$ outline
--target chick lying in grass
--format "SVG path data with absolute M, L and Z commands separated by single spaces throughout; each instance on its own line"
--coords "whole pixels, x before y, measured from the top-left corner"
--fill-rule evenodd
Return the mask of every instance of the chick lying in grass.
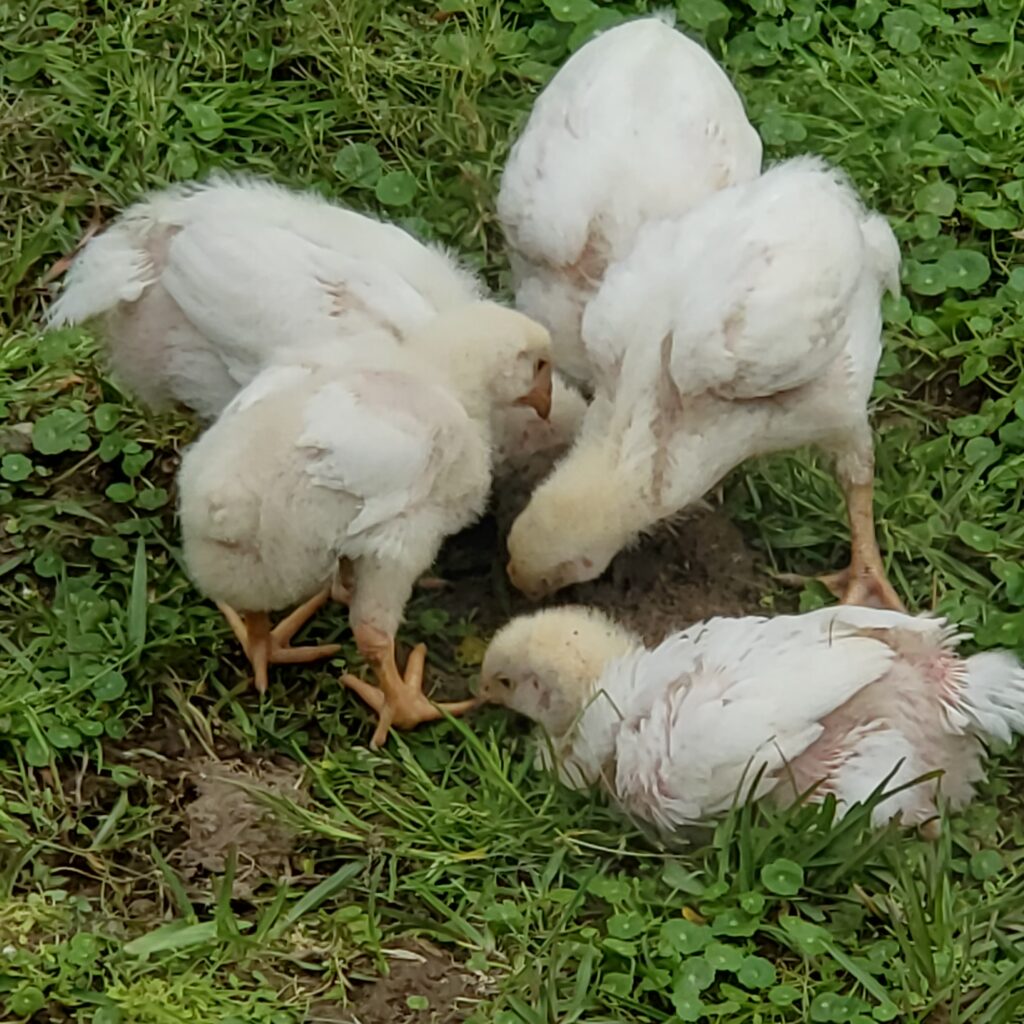
M 963 657 L 956 652 L 961 636 L 942 619 L 844 605 L 793 616 L 714 618 L 668 637 L 651 650 L 640 639 L 594 609 L 575 607 L 550 609 L 513 620 L 494 637 L 483 660 L 480 698 L 525 714 L 544 727 L 560 778 L 574 789 L 599 784 L 624 811 L 668 831 L 720 815 L 757 782 L 751 795 L 788 805 L 808 791 L 815 802 L 834 795 L 840 814 L 869 797 L 888 778 L 890 789 L 939 770 L 942 777 L 907 787 L 883 799 L 872 812 L 875 826 L 897 816 L 907 826 L 923 825 L 936 834 L 939 793 L 954 810 L 968 803 L 984 774 L 982 742 L 1024 732 L 1024 671 L 1015 657 L 1004 650 Z
M 371 337 L 356 351 L 310 346 L 302 360 L 266 369 L 236 397 L 184 457 L 180 474 L 180 512 L 185 560 L 197 587 L 220 603 L 253 666 L 257 689 L 266 691 L 268 664 L 306 661 L 336 653 L 337 645 L 293 649 L 290 638 L 331 592 L 348 602 L 356 643 L 378 678 L 379 688 L 350 675 L 342 680 L 377 711 L 381 720 L 372 742 L 382 744 L 392 725 L 405 729 L 441 716 L 421 692 L 425 648 L 414 650 L 403 678 L 395 662 L 394 637 L 415 581 L 432 563 L 444 538 L 468 525 L 482 512 L 492 481 L 492 409 L 527 401 L 543 410 L 549 342 L 546 330 L 518 313 L 492 306 L 486 326 L 491 341 L 479 347 L 480 312 L 448 315 L 443 332 L 435 319 L 408 348 Z M 268 613 L 302 602 L 301 607 L 272 629 Z M 469 709 L 470 702 L 443 707 L 454 715 Z

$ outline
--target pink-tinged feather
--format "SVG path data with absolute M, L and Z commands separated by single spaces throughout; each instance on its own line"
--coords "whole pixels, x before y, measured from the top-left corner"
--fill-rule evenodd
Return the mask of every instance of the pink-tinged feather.
M 941 619 L 842 606 L 794 616 L 710 620 L 670 637 L 654 649 L 641 650 L 609 662 L 595 685 L 596 698 L 582 711 L 575 729 L 561 740 L 561 756 L 582 767 L 592 782 L 601 777 L 613 800 L 626 812 L 667 830 L 718 816 L 737 799 L 769 795 L 783 805 L 811 790 L 814 801 L 833 794 L 841 814 L 868 798 L 889 777 L 889 788 L 908 786 L 877 804 L 872 820 L 879 825 L 896 816 L 906 825 L 921 825 L 937 816 L 939 795 L 954 808 L 967 804 L 984 774 L 982 739 L 1008 740 L 1024 730 L 1024 670 L 1009 652 L 989 652 L 964 659 L 955 652 L 962 635 Z M 940 777 L 917 785 L 906 785 L 933 772 Z M 759 772 L 763 773 L 756 792 L 749 790 Z

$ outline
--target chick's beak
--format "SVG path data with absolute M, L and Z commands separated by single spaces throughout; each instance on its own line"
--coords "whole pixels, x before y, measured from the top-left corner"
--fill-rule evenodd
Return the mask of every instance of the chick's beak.
M 511 583 L 530 600 L 537 601 L 546 596 L 549 591 L 549 587 L 545 586 L 543 581 L 538 585 L 531 586 L 523 581 L 523 579 L 518 575 L 514 561 L 510 560 L 507 564 L 506 569 L 507 575 Z
M 478 706 L 496 702 L 496 699 L 499 688 L 497 684 L 491 679 L 483 677 L 477 691 L 476 698 Z
M 550 362 L 542 359 L 539 363 L 531 388 L 527 393 L 515 400 L 514 404 L 532 407 L 542 419 L 547 420 L 550 416 L 552 400 L 552 367 Z

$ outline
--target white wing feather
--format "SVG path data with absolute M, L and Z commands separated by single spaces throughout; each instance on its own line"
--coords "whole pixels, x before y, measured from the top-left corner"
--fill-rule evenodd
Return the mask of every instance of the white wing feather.
M 304 430 L 297 444 L 306 454 L 308 474 L 318 486 L 347 492 L 360 501 L 362 508 L 347 529 L 352 537 L 415 510 L 428 497 L 439 474 L 459 460 L 467 435 L 472 435 L 472 423 L 461 405 L 439 388 L 412 382 L 409 377 L 386 371 L 365 371 L 324 386 L 306 403 Z
M 604 284 L 584 315 L 583 334 L 589 357 L 597 364 L 610 367 L 626 358 L 642 360 L 648 378 L 665 372 L 661 342 L 670 338 L 669 372 L 682 395 L 710 392 L 726 399 L 753 399 L 794 389 L 818 377 L 849 344 L 848 324 L 863 293 L 862 284 L 868 275 L 876 282 L 865 300 L 873 304 L 875 323 L 881 287 L 877 277 L 892 269 L 878 267 L 864 237 L 861 223 L 868 219 L 848 185 L 817 160 L 802 158 L 776 167 L 754 182 L 717 193 L 685 216 L 646 226 L 627 259 L 611 269 Z M 880 345 L 876 330 L 865 342 L 877 355 Z M 877 223 L 872 220 L 873 235 L 881 235 Z
M 578 728 L 581 744 L 570 756 L 585 762 L 587 750 L 607 749 L 607 735 L 615 733 L 615 773 L 611 791 L 624 808 L 667 829 L 702 820 L 727 808 L 764 768 L 763 791 L 775 785 L 773 775 L 808 748 L 823 731 L 819 721 L 886 672 L 894 654 L 884 643 L 829 626 L 827 618 L 789 616 L 766 620 L 754 618 L 713 620 L 671 637 L 654 650 L 641 652 L 609 666 L 598 683 L 600 694 L 582 715 Z
M 265 400 L 276 396 L 278 392 L 289 390 L 298 386 L 309 380 L 313 372 L 309 367 L 294 365 L 282 365 L 268 368 L 258 375 L 249 385 L 239 392 L 222 413 L 222 418 L 226 421 Z
M 357 260 L 308 241 L 289 229 L 219 219 L 211 223 L 197 223 L 173 239 L 161 281 L 192 323 L 222 351 L 226 360 L 241 359 L 262 363 L 284 350 L 294 351 L 310 340 L 354 338 L 370 328 L 384 328 L 398 334 L 427 322 L 435 310 L 398 275 L 385 266 Z
M 189 222 L 210 222 L 221 217 L 284 229 L 318 248 L 335 252 L 354 260 L 382 264 L 399 276 L 434 308 L 440 310 L 472 301 L 481 296 L 481 285 L 450 253 L 439 247 L 422 243 L 402 228 L 329 202 L 314 193 L 293 191 L 264 180 L 221 174 L 202 186 L 193 186 L 189 193 Z

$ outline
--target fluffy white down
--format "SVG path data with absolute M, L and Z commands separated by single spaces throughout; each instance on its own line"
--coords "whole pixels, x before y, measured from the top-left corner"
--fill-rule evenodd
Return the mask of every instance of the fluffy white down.
M 190 183 L 155 193 L 129 208 L 106 232 L 90 242 L 70 269 L 63 293 L 48 313 L 50 325 L 62 325 L 105 315 L 104 331 L 115 371 L 145 400 L 155 404 L 178 400 L 208 418 L 217 415 L 241 387 L 284 350 L 293 352 L 309 338 L 335 337 L 352 342 L 373 327 L 401 336 L 439 311 L 477 300 L 481 285 L 446 252 L 421 243 L 400 228 L 331 204 L 317 195 L 294 192 L 261 180 L 221 176 L 203 184 Z
M 211 597 L 245 610 L 274 610 L 307 598 L 332 579 L 339 557 L 352 558 L 355 574 L 354 621 L 367 620 L 392 633 L 416 578 L 429 567 L 444 537 L 470 523 L 483 509 L 490 482 L 488 439 L 428 366 L 402 351 L 387 359 L 378 350 L 371 360 L 359 358 L 272 368 L 262 372 L 184 456 L 180 477 L 180 512 L 186 563 L 198 587 Z
M 881 803 L 874 812 L 876 825 L 899 813 L 906 825 L 923 823 L 937 814 L 936 789 L 955 807 L 967 803 L 983 773 L 981 740 L 1024 732 L 1024 672 L 1016 659 L 1002 651 L 961 658 L 954 653 L 958 638 L 942 620 L 842 606 L 794 616 L 710 620 L 672 636 L 653 648 L 608 663 L 573 731 L 560 744 L 564 773 L 579 783 L 601 781 L 624 810 L 668 830 L 714 817 L 748 794 L 759 772 L 764 771 L 755 796 L 772 795 L 784 803 L 817 786 L 814 799 L 833 792 L 841 812 L 867 797 L 898 768 L 890 785 L 909 782 L 934 769 L 944 773 L 940 782 L 911 787 Z
M 590 380 L 590 368 L 579 338 L 580 315 L 609 263 L 626 255 L 640 227 L 649 220 L 682 214 L 722 187 L 752 179 L 761 171 L 761 141 L 745 116 L 742 101 L 721 69 L 704 50 L 661 18 L 644 18 L 610 29 L 585 45 L 565 63 L 539 97 L 504 169 L 497 209 L 510 246 L 519 307 L 551 329 L 557 366 L 579 380 Z
M 843 176 L 816 158 L 801 157 L 776 166 L 755 181 L 718 192 L 684 216 L 645 225 L 628 257 L 610 268 L 605 282 L 583 317 L 583 334 L 589 358 L 612 381 L 628 357 L 639 364 L 628 383 L 640 389 L 667 370 L 681 397 L 710 393 L 723 400 L 749 400 L 795 390 L 821 377 L 837 359 L 844 359 L 857 384 L 852 401 L 863 403 L 863 378 L 873 376 L 881 351 L 879 301 L 884 287 L 898 287 L 899 254 L 892 232 L 865 210 Z M 876 246 L 887 238 L 890 243 L 879 253 Z

